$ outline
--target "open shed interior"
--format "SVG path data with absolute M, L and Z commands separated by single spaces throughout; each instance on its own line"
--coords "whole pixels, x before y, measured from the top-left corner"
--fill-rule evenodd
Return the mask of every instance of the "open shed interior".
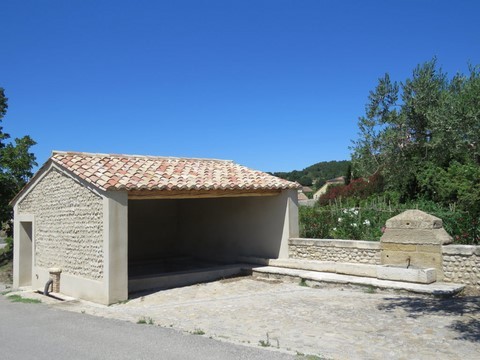
M 194 271 L 204 268 L 236 263 L 239 256 L 249 256 L 269 258 L 278 258 L 284 230 L 286 206 L 281 206 L 279 202 L 287 201 L 284 196 L 270 196 L 182 199 L 129 200 L 128 209 L 128 262 L 129 279 L 141 277 L 151 277 L 185 271 Z

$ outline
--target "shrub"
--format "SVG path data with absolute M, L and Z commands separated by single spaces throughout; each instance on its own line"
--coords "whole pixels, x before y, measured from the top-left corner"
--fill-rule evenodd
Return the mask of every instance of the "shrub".
M 382 197 L 374 196 L 360 202 L 356 199 L 348 198 L 346 200 L 336 199 L 328 205 L 312 208 L 300 207 L 300 236 L 308 238 L 323 238 L 365 240 L 380 240 L 387 220 L 392 217 L 408 209 L 419 209 L 442 219 L 445 230 L 453 237 L 454 243 L 461 244 L 480 244 L 480 222 L 474 211 L 470 213 L 467 211 L 458 209 L 453 205 L 445 207 L 434 202 L 421 199 L 403 204 L 398 202 L 390 202 L 388 196 Z
M 319 200 L 319 205 L 326 205 L 330 204 L 337 199 L 352 199 L 357 203 L 383 191 L 384 187 L 384 181 L 383 177 L 379 172 L 366 179 L 360 178 L 352 180 L 348 185 L 339 185 L 329 186 L 326 193 L 321 196 Z
M 302 237 L 313 238 L 328 238 L 343 239 L 366 240 L 379 240 L 382 234 L 382 229 L 385 225 L 386 220 L 394 215 L 394 211 L 387 208 L 380 208 L 374 200 L 368 206 L 356 207 L 352 201 L 343 203 L 337 200 L 333 204 L 325 206 L 319 206 L 314 208 L 300 207 L 300 233 Z
M 330 230 L 332 227 L 332 220 L 331 215 L 329 211 L 325 211 L 321 209 L 301 206 L 299 210 L 299 215 L 300 233 L 301 237 L 312 238 L 325 238 L 329 237 Z
M 8 236 L 5 240 L 6 246 L 1 250 L 0 251 L 0 265 L 6 263 L 12 259 L 13 259 L 13 238 L 9 237 Z

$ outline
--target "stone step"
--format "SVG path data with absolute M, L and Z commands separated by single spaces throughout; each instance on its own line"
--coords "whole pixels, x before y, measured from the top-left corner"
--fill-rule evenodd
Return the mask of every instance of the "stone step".
M 335 262 L 326 262 L 310 260 L 288 259 L 271 259 L 268 263 L 269 266 L 283 267 L 304 270 L 308 270 L 324 272 L 328 272 L 346 275 L 369 277 L 385 280 L 428 284 L 436 281 L 436 270 L 432 268 L 421 269 L 412 267 L 402 266 L 381 265 Z
M 304 280 L 311 283 L 327 283 L 344 284 L 366 286 L 370 286 L 382 289 L 399 290 L 428 295 L 443 296 L 452 296 L 458 293 L 464 289 L 465 285 L 448 283 L 437 282 L 429 284 L 421 284 L 397 281 L 385 280 L 368 277 L 348 275 L 326 272 L 296 269 L 273 266 L 259 266 L 252 269 L 252 274 L 257 277 L 280 279 L 284 278 L 286 279 L 297 278 L 299 281 Z

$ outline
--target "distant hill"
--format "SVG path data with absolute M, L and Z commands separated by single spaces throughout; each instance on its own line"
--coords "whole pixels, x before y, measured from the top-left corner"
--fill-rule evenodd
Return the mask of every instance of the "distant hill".
M 351 161 L 344 160 L 342 161 L 334 161 L 320 162 L 310 166 L 302 170 L 294 170 L 290 172 L 273 172 L 272 175 L 291 181 L 296 181 L 305 186 L 309 186 L 313 185 L 317 188 L 320 188 L 327 180 L 346 175 L 347 169 Z

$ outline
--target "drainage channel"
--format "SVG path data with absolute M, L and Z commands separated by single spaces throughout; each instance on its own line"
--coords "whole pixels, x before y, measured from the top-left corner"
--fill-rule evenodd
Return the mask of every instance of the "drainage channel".
M 39 290 L 38 290 L 36 291 L 35 292 L 35 293 L 40 294 L 53 299 L 60 301 L 65 301 L 65 299 L 63 299 L 57 296 L 53 295 L 50 293 L 47 294 L 49 295 L 45 295 L 43 291 Z

